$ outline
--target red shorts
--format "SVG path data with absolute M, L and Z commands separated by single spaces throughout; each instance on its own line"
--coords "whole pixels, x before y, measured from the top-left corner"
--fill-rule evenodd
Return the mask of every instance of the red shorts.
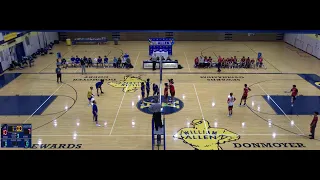
M 228 110 L 232 110 L 233 108 L 233 106 L 228 106 Z
M 171 96 L 175 96 L 175 91 L 171 92 L 170 91 Z
M 247 95 L 243 95 L 242 98 L 244 100 L 248 99 L 247 98 Z

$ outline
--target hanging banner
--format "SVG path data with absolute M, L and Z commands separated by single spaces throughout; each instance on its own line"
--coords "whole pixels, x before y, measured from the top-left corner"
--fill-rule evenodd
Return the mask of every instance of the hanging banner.
M 17 32 L 13 32 L 13 33 L 8 34 L 3 37 L 5 42 L 9 41 L 15 38 L 17 38 L 18 33 Z

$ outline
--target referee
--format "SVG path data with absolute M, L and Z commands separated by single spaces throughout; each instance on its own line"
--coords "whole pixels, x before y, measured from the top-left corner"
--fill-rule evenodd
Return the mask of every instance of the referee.
M 158 128 L 162 128 L 163 126 L 161 118 L 161 108 L 162 108 L 160 103 L 156 103 L 152 104 L 149 108 L 149 109 L 153 114 L 153 118 L 156 131 L 158 131 Z

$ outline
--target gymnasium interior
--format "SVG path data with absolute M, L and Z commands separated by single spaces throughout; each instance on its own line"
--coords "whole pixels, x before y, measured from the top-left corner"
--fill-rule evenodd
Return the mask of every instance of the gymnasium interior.
M 1 150 L 225 150 L 320 150 L 320 140 L 319 127 L 314 125 L 315 112 L 320 111 L 320 55 L 318 34 L 297 34 L 289 32 L 281 32 L 277 33 L 265 31 L 242 32 L 206 31 L 151 31 L 127 31 L 83 32 L 70 31 L 60 32 L 44 31 L 40 32 L 27 31 L 23 32 L 0 32 L 0 100 Z M 235 98 L 232 116 L 228 116 L 228 101 L 231 92 Z M 245 84 L 250 88 L 245 105 L 238 106 L 242 98 Z M 175 88 L 174 98 L 170 90 L 167 100 L 165 95 L 166 83 Z M 291 91 L 294 84 L 299 91 L 293 104 Z M 93 114 L 93 98 L 98 108 L 97 122 Z M 150 93 L 144 94 L 142 84 L 150 85 Z M 102 93 L 98 94 L 96 84 L 102 80 Z M 159 95 L 154 95 L 154 85 L 158 87 Z M 92 95 L 88 102 L 88 92 L 93 86 Z M 57 80 L 57 67 L 61 75 L 61 80 Z M 158 127 L 155 113 L 158 113 L 160 126 Z M 162 107 L 156 112 L 152 109 L 157 105 Z M 312 126 L 314 137 L 310 136 Z

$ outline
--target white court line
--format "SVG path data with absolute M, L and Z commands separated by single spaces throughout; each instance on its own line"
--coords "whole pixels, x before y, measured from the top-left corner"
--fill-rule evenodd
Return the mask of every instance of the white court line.
M 138 59 L 140 55 L 140 52 L 139 52 L 135 61 L 134 65 L 132 69 L 132 71 L 133 73 L 136 66 Z
M 128 88 L 129 86 L 127 83 L 126 88 L 124 92 L 123 96 L 118 109 L 116 116 L 111 129 L 109 135 L 111 135 L 116 122 L 118 116 L 123 102 L 125 96 Z
M 264 91 L 264 92 L 268 97 L 268 99 L 269 97 L 271 101 L 277 106 L 287 119 L 291 122 L 291 120 L 282 109 L 270 96 L 260 85 L 261 84 L 258 84 L 259 88 L 263 91 Z M 296 127 L 304 136 L 304 134 L 299 127 L 295 124 L 293 125 Z
M 69 49 L 66 53 L 65 52 L 62 56 L 63 59 L 64 55 L 69 54 L 67 53 L 72 52 L 72 49 L 75 48 L 76 44 L 73 48 L 72 46 L 71 49 Z M 40 73 L 51 65 L 56 63 L 56 61 L 55 61 L 52 63 L 48 64 L 45 68 L 38 72 L 39 73 Z
M 202 117 L 203 122 L 205 125 L 205 127 L 207 135 L 209 135 L 208 127 L 207 126 L 205 122 L 204 114 L 203 113 L 202 108 L 198 95 L 195 85 L 194 83 L 193 85 L 196 95 L 198 102 Z
M 125 96 L 128 88 L 129 87 L 127 83 L 126 88 L 124 92 L 123 96 L 118 109 L 116 116 L 111 129 L 109 135 L 111 135 L 116 122 L 118 116 L 123 102 Z M 140 55 L 140 51 L 137 56 L 136 60 L 136 62 L 139 57 Z
M 26 123 L 32 116 L 33 118 L 33 115 L 47 102 L 60 88 L 65 84 L 63 84 L 57 88 L 43 103 L 28 117 L 23 123 Z
M 270 96 L 261 86 L 262 85 L 258 84 L 259 88 L 271 99 L 276 106 L 277 106 L 287 119 L 291 122 L 291 120 L 286 114 Z M 294 126 L 303 134 L 301 135 L 305 135 L 298 126 L 294 124 Z M 248 71 L 244 68 L 243 68 L 246 73 L 248 73 Z M 262 74 L 256 73 L 257 75 L 261 75 Z M 230 52 L 229 54 L 231 55 Z
M 190 65 L 189 67 L 188 59 L 185 52 L 184 51 L 185 60 L 188 66 L 189 72 L 191 72 Z
M 153 135 L 81 135 L 77 134 L 77 137 L 107 137 L 111 136 L 118 137 L 149 137 Z M 34 137 L 72 137 L 75 135 L 31 135 Z M 237 135 L 244 136 L 273 136 L 273 134 L 239 134 Z M 297 136 L 302 134 L 276 134 L 276 136 Z M 218 134 L 216 135 L 221 135 L 230 136 L 230 134 Z M 168 137 L 173 137 L 176 135 L 165 135 Z M 194 136 L 197 136 L 197 134 L 194 134 Z

